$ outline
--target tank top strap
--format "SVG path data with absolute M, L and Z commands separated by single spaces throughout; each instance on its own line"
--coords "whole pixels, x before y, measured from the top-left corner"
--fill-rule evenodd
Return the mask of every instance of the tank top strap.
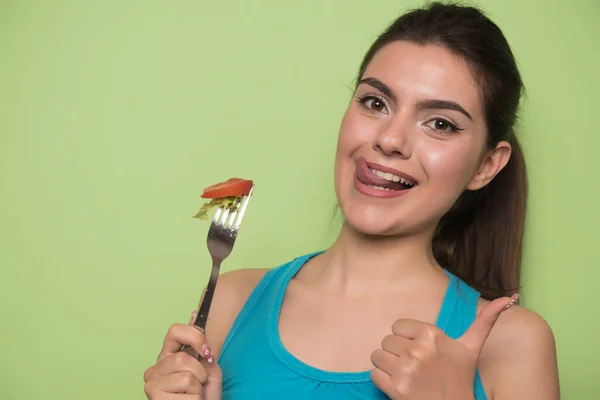
M 449 336 L 455 339 L 463 335 L 475 319 L 477 308 L 479 293 L 453 274 L 446 270 L 444 270 L 448 276 L 449 280 L 448 287 L 438 315 L 436 325 L 441 329 Z
M 253 319 L 264 319 L 263 326 L 266 328 L 273 318 L 277 320 L 280 316 L 274 313 L 277 303 L 276 299 L 284 295 L 289 282 L 296 274 L 308 259 L 322 252 L 320 251 L 298 257 L 282 265 L 268 271 L 259 282 L 245 303 L 233 324 L 226 337 L 221 350 L 219 358 L 222 358 L 227 351 L 233 338 L 251 314 Z M 259 302 L 268 307 L 257 312 L 253 312 Z
M 480 296 L 479 292 L 448 271 L 444 270 L 449 278 L 449 282 L 446 294 L 441 307 L 436 324 L 440 328 L 450 337 L 456 339 L 462 336 L 468 329 L 475 320 L 477 313 L 478 300 Z M 474 392 L 476 400 L 486 400 L 487 398 L 478 369 L 477 369 L 474 384 Z

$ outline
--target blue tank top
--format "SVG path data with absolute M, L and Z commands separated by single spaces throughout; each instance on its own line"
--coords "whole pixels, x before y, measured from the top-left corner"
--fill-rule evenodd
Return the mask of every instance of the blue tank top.
M 289 400 L 304 399 L 319 400 L 342 399 L 390 399 L 375 386 L 370 378 L 370 371 L 345 373 L 324 371 L 308 365 L 296 358 L 285 349 L 279 336 L 278 323 L 285 292 L 290 281 L 308 260 L 319 252 L 299 257 L 266 273 L 246 302 L 225 339 L 218 362 L 223 372 L 223 400 L 285 399 Z M 436 323 L 449 337 L 456 338 L 460 337 L 474 321 L 479 293 L 454 275 L 446 271 L 449 278 L 449 284 Z M 487 400 L 478 371 L 474 381 L 474 390 L 475 400 Z

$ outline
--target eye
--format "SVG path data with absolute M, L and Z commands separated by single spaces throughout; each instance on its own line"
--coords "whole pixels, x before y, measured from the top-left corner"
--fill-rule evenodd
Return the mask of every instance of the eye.
M 358 99 L 358 102 L 365 108 L 370 111 L 378 113 L 382 113 L 387 114 L 388 110 L 386 104 L 384 100 L 376 96 L 372 95 L 367 95 Z
M 443 118 L 437 117 L 427 122 L 426 125 L 432 129 L 437 132 L 446 133 L 455 133 L 464 130 L 459 128 L 451 122 Z

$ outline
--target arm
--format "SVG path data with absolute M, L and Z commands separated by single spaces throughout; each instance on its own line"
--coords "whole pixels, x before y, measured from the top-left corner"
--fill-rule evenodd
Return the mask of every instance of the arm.
M 252 292 L 267 271 L 269 269 L 242 269 L 221 274 L 216 287 L 210 310 L 206 328 L 206 336 L 214 355 L 218 359 L 221 348 L 229 331 L 242 308 Z M 204 291 L 202 297 L 204 297 Z
M 559 400 L 559 388 L 556 351 L 554 337 L 550 327 L 544 319 L 535 313 L 526 309 L 518 307 L 514 307 L 501 315 L 493 329 L 483 349 L 479 363 L 479 369 L 490 400 Z

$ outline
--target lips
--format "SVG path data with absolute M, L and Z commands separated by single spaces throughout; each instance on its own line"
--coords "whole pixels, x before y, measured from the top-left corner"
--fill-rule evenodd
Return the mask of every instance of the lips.
M 407 174 L 395 169 L 371 162 L 367 162 L 365 158 L 361 157 L 359 160 L 360 163 L 361 159 L 367 164 L 368 168 L 377 170 L 385 173 L 389 173 L 400 177 L 411 182 L 411 183 L 416 184 L 418 183 L 417 179 Z
M 359 180 L 363 183 L 367 185 L 380 186 L 385 186 L 391 182 L 382 178 L 375 174 L 370 170 L 369 165 L 364 157 L 360 157 L 357 162 L 357 175 Z
M 417 180 L 415 178 L 400 171 L 374 163 L 367 162 L 364 157 L 360 157 L 357 161 L 357 173 L 360 180 L 364 183 L 370 185 L 388 187 L 391 189 L 402 190 L 413 187 L 417 184 Z M 382 173 L 386 173 L 388 176 L 382 176 Z M 395 176 L 394 180 L 392 180 L 391 176 Z M 402 183 L 398 183 L 399 180 Z
M 394 169 L 377 164 L 367 162 L 364 157 L 360 157 L 357 161 L 356 165 L 355 188 L 361 193 L 370 197 L 385 198 L 389 198 L 401 196 L 409 192 L 417 183 L 416 179 L 408 175 Z M 412 186 L 398 182 L 391 181 L 380 176 L 372 171 L 374 170 L 396 175 L 396 178 L 401 177 L 403 181 L 408 180 L 415 184 Z

